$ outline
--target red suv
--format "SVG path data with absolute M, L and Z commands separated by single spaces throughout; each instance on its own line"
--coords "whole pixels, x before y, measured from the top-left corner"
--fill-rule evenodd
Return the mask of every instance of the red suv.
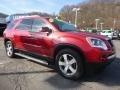
M 6 31 L 5 29 L 4 34 L 4 43 L 6 50 L 7 56 L 9 57 L 13 57 L 16 55 L 18 55 L 32 60 L 35 61 L 46 64 L 50 64 L 54 65 L 58 72 L 63 76 L 69 79 L 77 79 L 81 77 L 86 70 L 86 67 L 92 65 L 90 66 L 97 65 L 104 66 L 114 60 L 115 56 L 115 52 L 114 47 L 111 40 L 106 37 L 94 34 L 79 32 L 74 26 L 74 25 L 58 19 L 44 17 L 36 16 L 30 16 L 19 19 L 17 19 L 8 24 Z

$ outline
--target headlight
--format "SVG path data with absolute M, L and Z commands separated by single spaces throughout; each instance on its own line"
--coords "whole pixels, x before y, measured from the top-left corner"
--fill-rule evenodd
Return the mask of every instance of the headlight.
M 108 49 L 105 43 L 105 42 L 100 39 L 91 37 L 88 37 L 86 38 L 91 47 L 101 48 L 102 49 L 107 50 Z

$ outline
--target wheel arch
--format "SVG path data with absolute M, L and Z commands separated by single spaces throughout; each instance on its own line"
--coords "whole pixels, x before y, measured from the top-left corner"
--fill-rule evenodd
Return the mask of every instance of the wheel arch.
M 54 51 L 54 55 L 53 53 L 54 58 L 54 60 L 57 54 L 60 50 L 64 49 L 68 48 L 66 49 L 71 49 L 79 53 L 82 58 L 83 63 L 87 62 L 86 61 L 83 51 L 78 47 L 74 45 L 68 44 L 60 44 L 56 46 Z
M 12 41 L 10 39 L 6 38 L 4 40 L 4 46 L 7 41 Z
M 11 41 L 12 43 L 12 40 L 8 38 L 5 38 L 4 41 L 4 46 L 7 41 Z

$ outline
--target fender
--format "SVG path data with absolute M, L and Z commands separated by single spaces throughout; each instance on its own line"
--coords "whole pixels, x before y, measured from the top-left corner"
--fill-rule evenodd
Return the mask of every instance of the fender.
M 76 51 L 80 54 L 83 59 L 83 61 L 86 61 L 83 51 L 77 46 L 71 44 L 65 43 L 61 43 L 56 45 L 53 53 L 53 57 L 55 58 L 55 57 L 59 51 L 65 48 L 70 48 Z

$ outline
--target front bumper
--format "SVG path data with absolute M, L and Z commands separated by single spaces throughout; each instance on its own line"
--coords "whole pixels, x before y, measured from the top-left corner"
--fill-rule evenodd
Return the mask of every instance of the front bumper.
M 117 55 L 113 54 L 107 57 L 107 59 L 108 61 L 113 60 L 117 57 L 115 56 Z
M 116 57 L 116 55 L 114 54 L 111 55 L 106 58 L 107 59 L 97 64 L 99 66 L 98 64 L 100 64 L 100 66 L 108 65 L 114 61 Z
M 110 64 L 116 59 L 116 55 L 114 54 L 111 55 L 106 58 L 107 59 L 103 61 L 98 63 L 88 62 L 87 61 L 86 67 L 89 68 L 94 69 L 98 69 L 104 67 L 105 67 Z

